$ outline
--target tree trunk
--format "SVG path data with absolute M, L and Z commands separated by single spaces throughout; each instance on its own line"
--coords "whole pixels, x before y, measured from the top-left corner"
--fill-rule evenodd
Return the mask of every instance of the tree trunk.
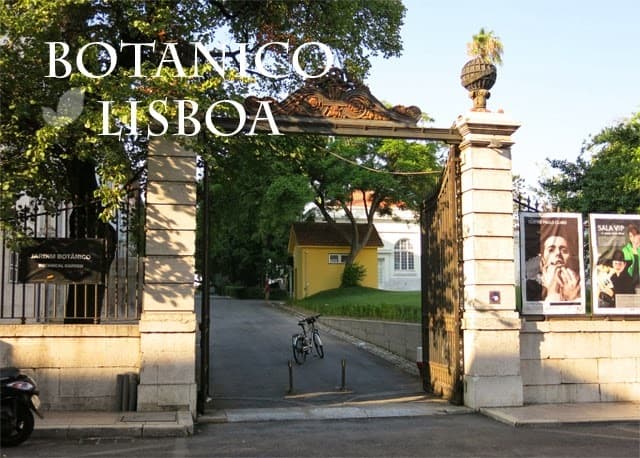
M 96 238 L 104 240 L 105 248 L 105 274 L 109 271 L 109 267 L 115 255 L 117 236 L 115 229 L 109 224 L 98 219 L 103 207 L 93 198 L 93 193 L 98 187 L 95 175 L 95 165 L 91 162 L 74 159 L 67 163 L 67 174 L 69 186 L 73 197 L 73 207 L 70 214 L 69 223 L 69 237 L 75 239 Z M 65 313 L 65 323 L 99 323 L 105 294 L 105 284 L 69 284 Z

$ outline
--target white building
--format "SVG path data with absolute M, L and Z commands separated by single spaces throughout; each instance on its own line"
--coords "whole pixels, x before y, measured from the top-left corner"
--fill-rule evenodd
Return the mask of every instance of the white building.
M 386 290 L 400 290 L 405 291 L 420 290 L 421 284 L 420 255 L 420 227 L 416 217 L 412 220 L 404 219 L 395 220 L 388 217 L 377 217 L 374 224 L 384 244 L 382 248 L 378 249 L 378 270 L 379 288 Z

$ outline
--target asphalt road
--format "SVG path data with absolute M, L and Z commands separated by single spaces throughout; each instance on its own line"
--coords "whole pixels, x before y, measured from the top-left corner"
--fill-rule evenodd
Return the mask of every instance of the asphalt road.
M 210 392 L 214 400 L 208 407 L 217 409 L 259 407 L 277 407 L 306 404 L 324 404 L 356 400 L 398 397 L 417 394 L 424 395 L 419 377 L 407 373 L 390 363 L 328 333 L 320 331 L 326 356 L 322 359 L 312 354 L 303 365 L 297 365 L 293 360 L 291 336 L 300 330 L 297 324 L 298 318 L 277 307 L 262 301 L 235 300 L 215 297 L 212 302 Z M 292 365 L 293 392 L 289 393 L 289 361 Z M 342 390 L 343 372 L 341 363 L 345 361 L 345 389 Z
M 508 458 L 517 457 L 570 457 L 583 458 L 626 457 L 637 458 L 640 454 L 639 428 L 637 424 L 594 424 L 515 428 L 476 414 L 458 414 L 454 415 L 361 420 L 315 421 L 209 424 L 197 425 L 194 437 L 138 439 L 127 438 L 115 439 L 55 440 L 31 439 L 17 448 L 1 450 L 1 458 L 114 457 L 307 457 L 492 457 Z

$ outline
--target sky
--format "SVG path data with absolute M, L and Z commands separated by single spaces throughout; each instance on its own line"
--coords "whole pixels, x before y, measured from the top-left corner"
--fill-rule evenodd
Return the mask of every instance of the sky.
M 401 34 L 404 50 L 400 58 L 374 58 L 371 73 L 365 83 L 377 99 L 393 105 L 415 105 L 435 119 L 432 127 L 450 127 L 458 116 L 468 111 L 472 103 L 459 78 L 462 67 L 468 60 L 466 45 L 481 27 L 494 32 L 504 44 L 503 65 L 498 67 L 498 77 L 487 104 L 489 111 L 504 110 L 505 115 L 522 125 L 513 136 L 515 143 L 512 149 L 513 172 L 524 178 L 528 186 L 536 186 L 540 177 L 557 173 L 546 164 L 546 158 L 576 160 L 584 142 L 604 128 L 624 120 L 640 110 L 640 0 L 555 0 L 517 1 L 509 0 L 459 1 L 404 0 L 407 11 Z

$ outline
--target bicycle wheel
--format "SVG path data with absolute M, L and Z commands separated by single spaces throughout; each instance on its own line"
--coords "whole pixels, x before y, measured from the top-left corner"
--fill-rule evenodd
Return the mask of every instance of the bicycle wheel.
M 314 333 L 313 336 L 313 342 L 316 352 L 321 359 L 324 358 L 324 354 L 323 345 L 320 337 L 318 333 Z
M 304 350 L 304 339 L 302 335 L 294 336 L 292 346 L 293 352 L 293 356 L 296 363 L 300 365 L 304 363 L 306 359 L 306 353 Z

